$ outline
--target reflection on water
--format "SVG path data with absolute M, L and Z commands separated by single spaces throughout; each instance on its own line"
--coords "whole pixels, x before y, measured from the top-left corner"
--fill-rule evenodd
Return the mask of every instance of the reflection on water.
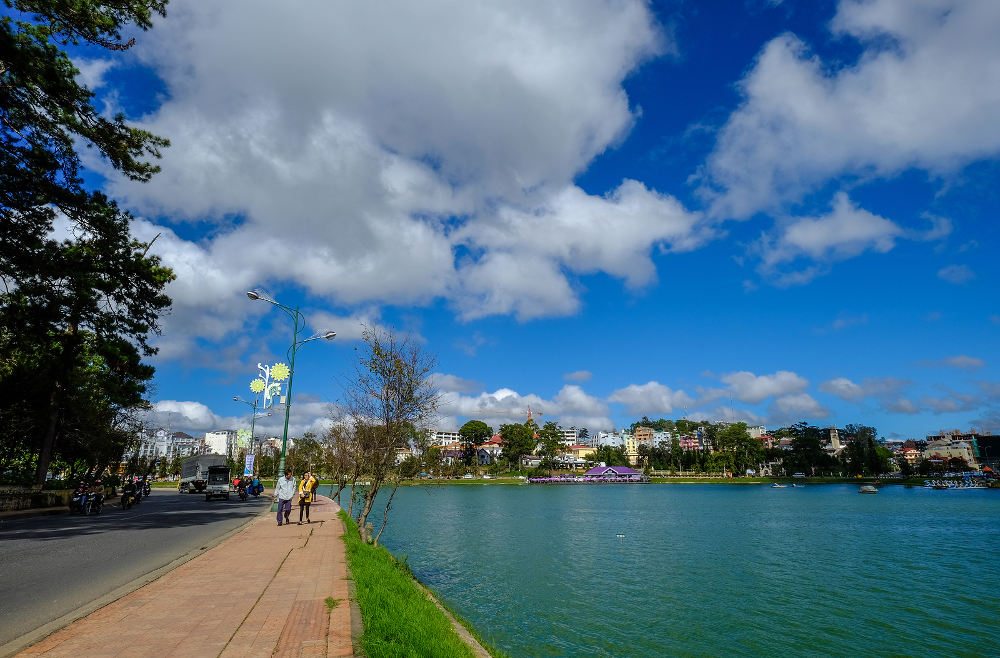
M 860 496 L 852 485 L 777 489 L 759 486 L 697 485 L 606 486 L 470 486 L 401 488 L 396 495 L 382 543 L 397 555 L 407 554 L 410 568 L 494 644 L 516 656 L 636 656 L 722 653 L 805 655 L 904 654 L 915 655 L 998 655 L 1000 646 L 995 627 L 1000 609 L 996 593 L 1000 572 L 1000 490 L 942 491 L 885 486 L 877 496 Z

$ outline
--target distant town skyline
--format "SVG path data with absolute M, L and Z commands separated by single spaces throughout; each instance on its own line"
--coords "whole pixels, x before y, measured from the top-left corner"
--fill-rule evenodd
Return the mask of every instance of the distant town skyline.
M 333 4 L 311 0 L 291 8 L 260 2 L 174 0 L 127 52 L 73 49 L 80 73 L 104 108 L 172 141 L 149 184 L 125 180 L 94 158 L 86 178 L 133 212 L 135 232 L 178 276 L 166 289 L 175 302 L 158 343 L 150 423 L 194 434 L 250 425 L 245 405 L 258 364 L 285 363 L 292 323 L 274 307 L 246 298 L 258 286 L 305 315 L 310 332 L 337 331 L 336 340 L 305 345 L 297 357 L 289 435 L 326 429 L 364 324 L 410 333 L 439 361 L 433 378 L 443 394 L 438 428 L 481 417 L 492 425 L 523 419 L 528 406 L 562 425 L 609 431 L 643 417 L 741 421 L 773 428 L 803 420 L 816 425 L 872 424 L 886 438 L 918 438 L 947 429 L 1000 431 L 997 211 L 999 207 L 1000 3 L 886 0 L 792 3 L 773 0 L 692 3 L 624 1 Z M 257 432 L 280 436 L 283 413 L 257 419 Z

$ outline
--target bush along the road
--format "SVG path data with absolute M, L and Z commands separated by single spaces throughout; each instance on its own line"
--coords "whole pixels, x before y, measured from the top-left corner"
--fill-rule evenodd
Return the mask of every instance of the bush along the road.
M 425 594 L 413 579 L 405 562 L 397 561 L 384 547 L 374 547 L 361 541 L 354 521 L 341 510 L 340 515 L 348 530 L 344 536 L 348 564 L 356 586 L 356 595 L 364 627 L 361 643 L 365 656 L 406 656 L 473 657 L 471 649 L 458 637 L 447 617 Z M 486 647 L 494 655 L 501 655 Z

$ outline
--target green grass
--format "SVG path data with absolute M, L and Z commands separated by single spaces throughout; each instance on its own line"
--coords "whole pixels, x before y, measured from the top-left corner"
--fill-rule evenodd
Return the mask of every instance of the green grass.
M 356 525 L 342 510 L 339 515 L 347 527 L 347 532 L 344 536 L 348 564 L 356 586 L 356 595 L 365 631 L 359 641 L 364 652 L 369 658 L 398 657 L 473 657 L 472 651 L 457 635 L 445 615 L 430 601 L 413 580 L 405 563 L 398 563 L 387 550 L 362 543 L 358 537 Z

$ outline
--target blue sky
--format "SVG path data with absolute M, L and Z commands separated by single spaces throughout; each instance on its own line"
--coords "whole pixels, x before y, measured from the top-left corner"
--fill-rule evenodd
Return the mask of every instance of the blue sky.
M 298 3 L 296 12 L 279 13 L 271 1 L 171 1 L 167 15 L 125 55 L 80 51 L 79 69 L 102 105 L 171 140 L 159 174 L 146 185 L 122 180 L 98 160 L 88 161 L 93 181 L 134 212 L 136 232 L 176 271 L 173 311 L 162 323 L 151 422 L 195 434 L 247 424 L 246 408 L 236 403 L 262 364 L 284 360 L 292 326 L 275 308 L 246 298 L 246 290 L 261 286 L 284 304 L 300 306 L 313 331 L 336 330 L 337 340 L 303 347 L 296 370 L 291 434 L 323 430 L 349 371 L 363 323 L 411 333 L 437 360 L 441 430 L 479 417 L 496 427 L 530 406 L 566 427 L 619 428 L 642 416 L 742 421 L 773 427 L 804 420 L 820 425 L 872 424 L 887 438 L 910 438 L 954 428 L 1000 431 L 996 220 L 1000 166 L 1000 4 L 992 1 L 888 0 L 825 2 L 478 2 Z M 268 433 L 281 433 L 275 417 L 257 423 Z

